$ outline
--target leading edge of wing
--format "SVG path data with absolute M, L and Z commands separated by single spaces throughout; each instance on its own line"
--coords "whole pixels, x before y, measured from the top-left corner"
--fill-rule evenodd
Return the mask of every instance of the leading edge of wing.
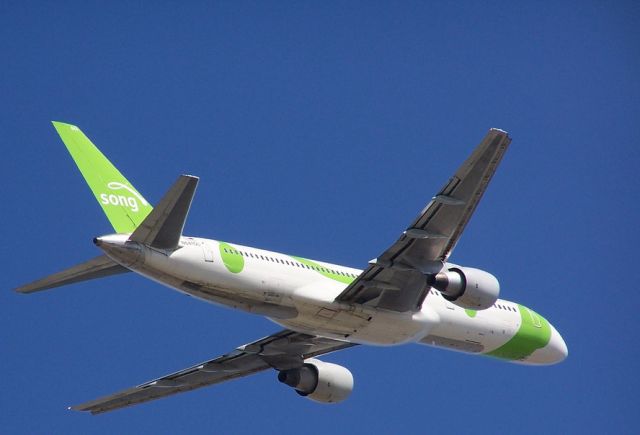
M 98 414 L 142 403 L 180 393 L 246 376 L 271 368 L 282 370 L 298 367 L 303 364 L 305 359 L 350 347 L 356 344 L 295 332 L 287 329 L 240 347 L 229 353 L 216 358 L 125 390 L 68 408 L 79 411 L 87 411 L 93 414 Z

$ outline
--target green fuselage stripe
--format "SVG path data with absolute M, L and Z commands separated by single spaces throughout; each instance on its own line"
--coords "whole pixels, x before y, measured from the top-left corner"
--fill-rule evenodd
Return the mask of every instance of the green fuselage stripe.
M 334 273 L 328 268 L 321 265 L 310 260 L 299 257 L 292 256 L 290 257 L 302 264 L 308 266 L 322 275 L 333 280 L 346 284 L 350 284 L 355 278 L 348 276 L 344 276 L 340 274 Z

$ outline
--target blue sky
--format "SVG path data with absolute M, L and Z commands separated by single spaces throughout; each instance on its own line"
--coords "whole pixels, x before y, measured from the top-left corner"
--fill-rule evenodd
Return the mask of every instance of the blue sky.
M 0 6 L 0 127 L 4 144 L 2 287 L 0 294 L 0 367 L 4 376 L 0 396 L 0 428 L 7 433 L 300 433 L 634 433 L 637 402 L 639 272 L 637 266 L 640 141 L 640 8 L 636 2 L 292 2 L 4 2 Z M 96 417 L 67 411 L 66 407 L 136 384 L 210 358 L 280 329 L 265 319 L 199 302 L 136 276 L 119 276 L 28 296 L 14 294 L 11 288 L 98 255 L 90 239 L 111 230 L 49 121 L 77 123 L 151 202 L 156 202 L 180 172 L 198 175 L 201 181 L 186 229 L 187 234 L 220 239 L 361 268 L 393 241 L 492 126 L 510 131 L 513 143 L 451 260 L 487 270 L 499 277 L 503 297 L 535 308 L 554 324 L 568 343 L 570 356 L 562 365 L 534 369 L 415 345 L 392 348 L 357 347 L 325 358 L 349 367 L 357 384 L 351 399 L 339 406 L 321 406 L 299 397 L 268 373 Z

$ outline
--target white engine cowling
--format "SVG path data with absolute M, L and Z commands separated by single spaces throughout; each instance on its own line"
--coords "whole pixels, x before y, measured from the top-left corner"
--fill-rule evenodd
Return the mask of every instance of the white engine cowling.
M 489 273 L 479 269 L 463 267 L 461 268 L 454 267 L 434 275 L 430 277 L 429 284 L 441 292 L 444 298 L 461 307 L 467 309 L 482 310 L 491 307 L 499 297 L 500 289 L 499 283 L 496 277 Z
M 294 388 L 298 394 L 320 403 L 337 403 L 343 401 L 351 394 L 354 385 L 353 377 L 350 371 L 344 367 L 336 364 L 328 363 L 315 359 L 309 359 L 299 368 L 280 371 L 278 375 L 278 380 Z

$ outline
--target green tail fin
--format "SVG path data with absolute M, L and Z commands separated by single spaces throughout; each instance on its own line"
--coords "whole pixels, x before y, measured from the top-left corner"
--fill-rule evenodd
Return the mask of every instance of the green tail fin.
M 57 131 L 110 222 L 117 233 L 129 233 L 133 232 L 153 208 L 142 196 L 81 131 L 77 126 L 59 122 L 52 122 Z

